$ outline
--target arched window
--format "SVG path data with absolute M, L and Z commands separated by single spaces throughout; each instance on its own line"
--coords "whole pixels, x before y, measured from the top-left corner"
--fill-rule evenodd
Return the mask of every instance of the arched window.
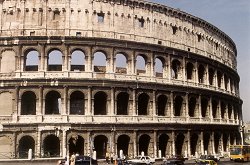
M 94 96 L 94 115 L 107 115 L 107 107 L 106 109 L 107 103 L 107 94 L 104 92 L 101 91 L 97 92 Z
M 167 101 L 167 97 L 164 95 L 160 95 L 157 99 L 157 106 L 158 116 L 165 116 L 166 115 Z
M 214 70 L 211 68 L 209 68 L 209 85 L 214 85 Z
M 36 113 L 36 94 L 35 96 L 34 92 L 28 91 L 24 93 L 23 94 L 21 98 L 21 115 L 35 115 Z
M 173 60 L 172 63 L 172 71 L 171 75 L 172 73 L 172 78 L 175 79 L 179 79 L 180 78 L 179 73 L 180 75 L 181 64 L 179 60 Z
M 138 115 L 148 115 L 148 111 L 149 97 L 146 93 L 143 93 L 139 95 L 138 100 Z
M 204 82 L 205 78 L 205 69 L 203 65 L 199 65 L 198 72 L 198 77 L 199 83 L 205 83 L 205 80 Z
M 128 108 L 129 94 L 125 92 L 122 92 L 118 94 L 117 97 L 117 115 L 128 115 Z
M 183 98 L 180 96 L 176 96 L 174 100 L 174 116 L 181 116 L 182 112 L 182 108 L 183 104 L 182 106 L 183 102 Z
M 155 59 L 155 69 L 154 67 L 155 72 L 155 76 L 158 77 L 163 77 L 164 62 L 164 60 L 162 58 L 158 57 Z
M 218 111 L 217 113 L 218 106 L 218 102 L 215 100 L 213 100 L 212 103 L 212 114 L 213 118 L 217 118 L 218 117 L 217 115 Z
M 201 99 L 201 113 L 202 117 L 206 117 L 208 112 L 207 110 L 208 108 L 208 99 L 203 97 Z
M 24 71 L 38 71 L 39 59 L 39 55 L 38 51 L 34 50 L 28 50 L 30 51 L 26 51 L 25 56 L 24 67 Z
M 61 97 L 59 93 L 55 91 L 51 91 L 46 94 L 45 105 L 45 114 L 59 114 L 61 111 Z
M 116 67 L 115 71 L 116 73 L 125 74 L 127 73 L 127 59 L 125 55 L 121 53 L 118 53 L 116 56 Z
M 189 100 L 188 104 L 188 108 L 189 116 L 191 117 L 195 117 L 196 103 L 196 98 L 195 97 L 191 97 Z
M 43 144 L 44 150 L 44 157 L 59 157 L 60 155 L 60 141 L 58 137 L 54 135 L 48 135 L 44 140 Z
M 144 133 L 141 137 L 140 135 L 139 142 L 139 153 L 142 154 L 140 153 L 144 152 L 144 155 L 148 155 L 149 154 L 149 150 L 150 146 L 149 147 L 150 143 L 150 139 L 151 139 L 149 135 L 145 134 Z
M 146 57 L 145 57 L 142 55 L 138 55 L 136 58 L 136 65 L 137 75 L 139 75 L 141 73 L 146 73 Z
M 106 56 L 103 52 L 99 51 L 97 51 L 94 55 L 94 62 L 93 60 L 94 70 L 96 72 L 106 72 Z
M 71 55 L 71 71 L 85 71 L 85 54 L 80 50 L 75 50 Z
M 218 71 L 217 74 L 217 83 L 219 88 L 221 88 L 221 85 L 222 75 L 220 71 Z
M 32 151 L 35 151 L 35 143 L 34 139 L 30 136 L 23 136 L 19 141 L 18 151 L 19 155 L 19 158 L 27 159 L 28 157 L 28 153 L 29 149 L 32 149 Z M 34 157 L 34 152 L 33 155 Z
M 61 51 L 57 50 L 53 50 L 49 52 L 48 57 L 48 71 L 62 71 L 62 70 L 63 58 L 62 60 L 63 54 L 62 55 Z
M 83 115 L 84 115 L 84 95 L 83 93 L 79 91 L 76 91 L 72 93 L 70 97 L 70 114 Z
M 186 66 L 187 78 L 187 80 L 193 80 L 193 76 L 194 66 L 192 63 L 188 62 Z

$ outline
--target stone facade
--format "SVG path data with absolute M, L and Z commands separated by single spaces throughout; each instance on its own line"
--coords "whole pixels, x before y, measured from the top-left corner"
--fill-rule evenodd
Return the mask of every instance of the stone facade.
M 121 150 L 129 157 L 133 157 L 143 152 L 147 155 L 154 157 L 166 156 L 174 154 L 181 154 L 187 156 L 208 153 L 224 153 L 228 151 L 229 144 L 236 144 L 242 142 L 239 130 L 242 120 L 242 102 L 239 96 L 239 77 L 237 73 L 237 51 L 234 42 L 224 33 L 206 21 L 170 7 L 139 0 L 0 0 L 0 7 L 1 16 L 0 49 L 0 152 L 1 158 L 19 158 L 26 157 L 28 149 L 32 148 L 35 158 L 46 157 L 63 157 L 74 152 L 86 155 L 91 154 L 95 150 L 98 158 L 103 158 L 106 152 L 116 154 Z

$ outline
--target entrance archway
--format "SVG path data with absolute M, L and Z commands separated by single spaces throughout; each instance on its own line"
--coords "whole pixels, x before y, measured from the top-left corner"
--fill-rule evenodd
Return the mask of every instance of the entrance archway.
M 131 138 L 127 135 L 122 135 L 118 137 L 117 144 L 117 153 L 119 153 L 121 149 L 123 152 L 123 154 L 127 156 L 128 155 L 128 151 L 130 139 Z
M 59 157 L 60 155 L 60 142 L 58 137 L 54 135 L 48 135 L 44 140 L 43 146 L 44 148 L 44 156 L 47 157 Z
M 33 154 L 35 151 L 35 143 L 34 139 L 30 136 L 25 136 L 21 138 L 19 142 L 18 153 L 19 158 L 28 158 L 28 153 L 29 149 L 32 149 Z
M 78 135 L 72 135 L 68 142 L 69 142 L 69 153 L 70 155 L 74 153 L 78 153 L 80 155 L 84 155 L 84 141 L 83 137 L 82 137 Z
M 148 155 L 148 151 L 150 142 L 150 136 L 145 134 L 143 135 L 139 138 L 139 156 L 143 151 L 144 153 L 144 155 Z
M 108 138 L 106 136 L 102 135 L 99 135 L 95 137 L 94 142 L 94 146 L 96 153 L 98 159 L 102 159 L 106 157 L 105 156 L 107 151 L 107 146 Z

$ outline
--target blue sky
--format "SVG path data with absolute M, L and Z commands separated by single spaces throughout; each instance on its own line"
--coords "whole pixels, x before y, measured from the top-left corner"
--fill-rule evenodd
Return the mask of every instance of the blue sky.
M 238 72 L 241 78 L 240 85 L 240 94 L 243 101 L 243 120 L 246 122 L 250 121 L 250 0 L 149 0 L 156 3 L 167 5 L 174 8 L 178 8 L 183 11 L 203 19 L 217 27 L 231 37 L 237 46 L 238 54 L 237 58 L 238 62 Z

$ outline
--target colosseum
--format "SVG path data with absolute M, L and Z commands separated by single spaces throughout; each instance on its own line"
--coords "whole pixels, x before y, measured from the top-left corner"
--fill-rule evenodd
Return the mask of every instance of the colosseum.
M 134 157 L 142 153 L 154 157 L 164 157 L 177 154 L 189 157 L 199 154 L 209 153 L 227 154 L 229 144 L 237 144 L 241 142 L 241 136 L 239 130 L 242 120 L 242 101 L 239 95 L 239 76 L 237 72 L 237 47 L 230 37 L 213 25 L 197 17 L 177 9 L 143 0 L 0 0 L 1 25 L 0 38 L 0 159 L 26 158 L 28 154 L 28 149 L 32 149 L 33 158 L 63 157 L 77 152 L 83 155 L 90 155 L 95 152 L 98 160 L 104 158 L 106 153 L 119 155 L 120 151 L 128 157 Z

